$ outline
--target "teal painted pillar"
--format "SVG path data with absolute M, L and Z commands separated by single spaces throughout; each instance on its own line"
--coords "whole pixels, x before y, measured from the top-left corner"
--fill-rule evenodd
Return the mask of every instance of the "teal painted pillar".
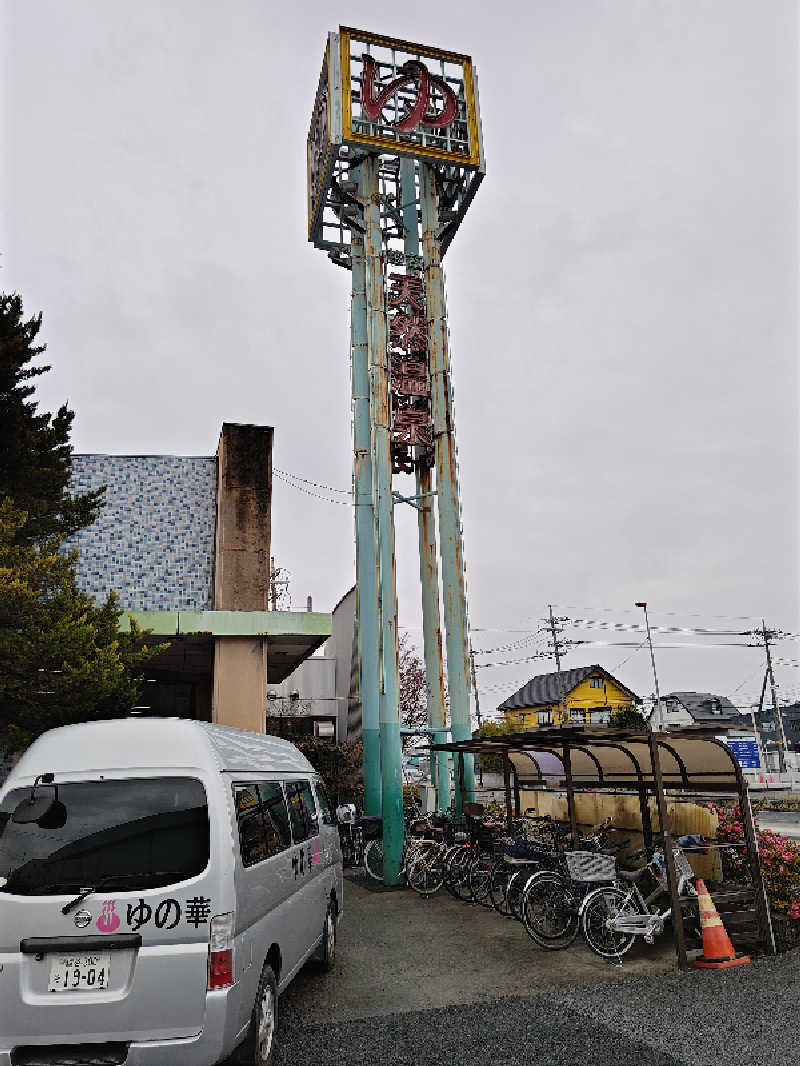
M 354 459 L 354 485 L 359 674 L 359 693 L 362 711 L 364 810 L 368 815 L 381 814 L 382 800 L 379 717 L 378 598 L 373 501 L 373 481 L 370 430 L 366 295 L 366 266 L 363 237 L 353 232 L 351 248 L 352 264 L 351 339 Z
M 422 235 L 428 320 L 432 418 L 433 418 L 444 619 L 446 635 L 447 678 L 450 703 L 452 741 L 471 739 L 469 647 L 467 631 L 466 596 L 456 459 L 443 272 L 441 267 L 440 246 L 436 233 L 439 224 L 434 170 L 430 165 L 420 162 L 420 184 L 422 215 Z M 474 766 L 472 754 L 464 757 L 463 794 L 470 802 L 474 797 Z M 462 788 L 455 787 L 456 810 L 460 812 L 462 805 Z
M 427 719 L 429 728 L 438 728 L 446 725 L 441 632 L 439 606 L 439 575 L 437 555 L 435 508 L 432 493 L 433 480 L 431 467 L 418 464 L 416 468 L 416 490 L 418 510 L 418 533 L 422 600 L 423 646 L 426 685 Z M 415 180 L 415 163 L 413 159 L 400 158 L 400 183 L 405 254 L 419 256 L 420 251 L 417 188 Z M 436 787 L 438 809 L 443 812 L 450 807 L 450 786 L 447 753 L 431 753 L 431 778 Z M 438 743 L 446 739 L 440 734 L 434 737 Z
M 397 613 L 390 437 L 390 407 L 382 232 L 381 228 L 378 159 L 371 155 L 360 164 L 364 199 L 368 358 L 369 368 L 371 435 L 373 463 L 373 490 L 379 583 L 379 599 L 381 684 L 379 717 L 381 750 L 384 880 L 387 885 L 398 884 L 402 865 L 403 835 L 402 756 L 400 739 Z

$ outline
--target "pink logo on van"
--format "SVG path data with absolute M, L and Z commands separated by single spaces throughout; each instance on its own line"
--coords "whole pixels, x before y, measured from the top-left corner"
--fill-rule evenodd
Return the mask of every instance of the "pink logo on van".
M 102 912 L 96 923 L 96 927 L 103 933 L 111 933 L 120 927 L 120 919 L 115 912 L 115 900 L 105 900 L 102 905 Z
M 313 844 L 311 849 L 312 857 L 312 865 L 318 865 L 320 861 L 320 855 L 319 848 L 317 844 Z

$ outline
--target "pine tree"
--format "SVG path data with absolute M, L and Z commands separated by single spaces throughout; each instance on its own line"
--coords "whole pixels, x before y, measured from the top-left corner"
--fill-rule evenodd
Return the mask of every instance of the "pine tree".
M 35 343 L 43 322 L 41 313 L 25 320 L 21 297 L 17 294 L 0 293 L 0 501 L 10 497 L 18 511 L 25 512 L 28 518 L 16 534 L 20 542 L 38 542 L 55 534 L 68 536 L 94 521 L 102 505 L 104 488 L 73 497 L 69 491 L 72 451 L 69 439 L 74 414 L 64 403 L 54 416 L 49 413 L 38 413 L 38 403 L 32 399 L 34 388 L 30 382 L 50 370 L 48 365 L 32 366 L 32 362 L 45 351 L 46 345 Z
M 132 619 L 129 633 L 118 632 L 120 612 L 113 591 L 102 605 L 96 607 L 93 598 L 78 588 L 75 577 L 75 553 L 59 551 L 63 537 L 51 537 L 35 543 L 20 542 L 19 533 L 27 518 L 6 499 L 0 506 L 0 746 L 19 752 L 46 729 L 68 724 L 127 715 L 136 702 L 138 693 L 137 677 L 155 650 L 141 644 L 143 634 Z

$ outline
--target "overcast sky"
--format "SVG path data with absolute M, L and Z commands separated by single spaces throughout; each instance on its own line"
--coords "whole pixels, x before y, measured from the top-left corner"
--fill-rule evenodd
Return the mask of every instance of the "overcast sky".
M 527 3 L 399 4 L 182 0 L 5 0 L 3 10 L 2 288 L 21 292 L 28 312 L 42 311 L 51 372 L 39 386 L 40 401 L 51 409 L 67 398 L 76 411 L 73 441 L 76 452 L 213 454 L 222 420 L 275 426 L 275 467 L 341 490 L 350 488 L 349 275 L 305 242 L 305 140 L 327 32 L 341 23 L 470 53 L 478 68 L 488 174 L 446 258 L 471 619 L 475 651 L 525 639 L 553 601 L 559 614 L 615 622 L 639 622 L 634 600 L 649 600 L 652 624 L 739 630 L 761 619 L 798 634 L 797 114 L 798 18 L 791 0 L 531 0 Z M 272 551 L 291 572 L 294 603 L 329 611 L 354 575 L 352 511 L 275 482 Z M 760 693 L 762 654 L 753 648 L 656 648 L 661 689 L 711 690 L 747 703 Z M 396 520 L 400 621 L 420 640 L 415 512 L 401 507 Z M 601 662 L 642 696 L 654 688 L 647 649 L 585 645 L 570 652 L 565 665 Z M 537 661 L 478 671 L 487 711 L 547 664 Z M 798 668 L 779 666 L 782 695 L 800 692 Z M 710 644 L 736 639 L 662 635 L 657 643 Z M 477 658 L 480 663 L 522 658 L 534 645 Z M 572 638 L 620 641 L 630 637 L 572 629 Z M 779 645 L 781 659 L 800 660 L 797 640 Z

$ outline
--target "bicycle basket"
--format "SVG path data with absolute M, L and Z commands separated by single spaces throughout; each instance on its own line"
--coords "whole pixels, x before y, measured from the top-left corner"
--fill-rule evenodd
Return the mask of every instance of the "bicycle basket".
M 571 879 L 578 882 L 610 882 L 614 880 L 616 865 L 614 856 L 596 852 L 582 851 L 569 851 L 564 854 Z

